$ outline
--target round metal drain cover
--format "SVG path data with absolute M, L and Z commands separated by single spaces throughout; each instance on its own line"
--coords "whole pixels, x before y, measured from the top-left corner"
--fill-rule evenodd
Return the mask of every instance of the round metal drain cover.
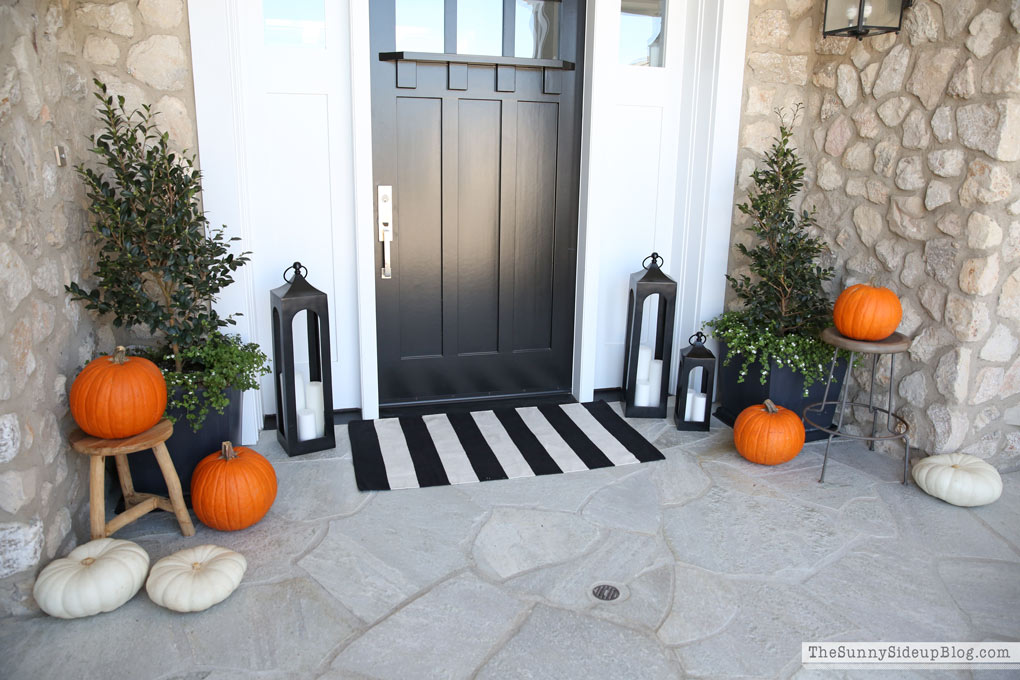
M 592 591 L 593 596 L 598 599 L 604 601 L 612 601 L 618 599 L 621 593 L 617 587 L 609 584 L 599 584 L 594 587 Z

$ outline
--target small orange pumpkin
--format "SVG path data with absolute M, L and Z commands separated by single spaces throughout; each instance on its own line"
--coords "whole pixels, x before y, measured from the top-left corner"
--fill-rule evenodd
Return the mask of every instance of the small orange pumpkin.
M 775 404 L 766 398 L 764 404 L 747 407 L 739 415 L 734 424 L 734 443 L 739 453 L 746 459 L 752 462 L 765 465 L 777 465 L 793 459 L 802 449 L 805 442 L 805 430 L 800 418 L 795 412 Z
M 167 401 L 167 388 L 162 372 L 153 362 L 141 357 L 127 357 L 124 346 L 117 346 L 113 355 L 100 357 L 92 361 L 81 371 L 72 384 L 69 396 L 70 410 L 75 421 L 86 434 L 105 439 L 119 439 L 133 436 L 147 430 L 159 422 L 165 412 Z
M 865 284 L 856 284 L 843 291 L 837 299 L 833 310 L 834 325 L 839 332 L 849 338 L 868 341 L 878 341 L 889 337 L 897 328 L 902 318 L 902 307 L 896 294 L 890 289 L 883 287 L 875 287 Z
M 236 531 L 252 526 L 263 518 L 274 502 L 277 491 L 277 480 L 274 469 L 267 459 L 252 449 L 240 446 L 235 447 L 228 441 L 222 443 L 220 452 L 211 454 L 202 459 L 195 468 L 191 481 L 191 493 L 193 508 L 200 521 L 212 528 L 222 531 Z

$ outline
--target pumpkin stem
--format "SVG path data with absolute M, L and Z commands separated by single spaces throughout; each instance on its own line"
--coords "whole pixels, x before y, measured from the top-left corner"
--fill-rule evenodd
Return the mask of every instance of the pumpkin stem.
M 778 409 L 776 405 L 769 399 L 764 400 L 764 405 L 768 413 L 773 414 L 778 413 Z
M 120 365 L 127 363 L 126 349 L 124 346 L 117 346 L 113 354 L 110 359 L 114 363 Z
M 228 460 L 238 457 L 230 441 L 224 441 L 221 445 L 221 459 Z
M 95 562 L 96 561 L 94 557 L 87 557 L 81 561 L 81 564 L 85 566 L 89 566 Z

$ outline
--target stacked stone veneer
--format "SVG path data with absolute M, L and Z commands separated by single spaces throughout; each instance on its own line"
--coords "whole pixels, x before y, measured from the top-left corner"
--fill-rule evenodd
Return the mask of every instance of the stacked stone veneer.
M 94 356 L 111 350 L 115 340 L 109 326 L 67 299 L 64 284 L 90 276 L 92 251 L 86 238 L 85 191 L 72 166 L 90 162 L 87 137 L 100 126 L 93 116 L 97 101 L 91 97 L 93 76 L 103 79 L 133 107 L 147 102 L 162 111 L 160 121 L 180 146 L 195 147 L 194 111 L 187 27 L 182 0 L 141 0 L 137 2 L 93 3 L 23 0 L 0 5 L 0 334 L 0 570 L 0 615 L 32 611 L 31 587 L 40 566 L 87 535 L 87 463 L 68 448 L 66 435 L 73 425 L 68 412 L 67 389 L 80 367 Z M 53 146 L 64 147 L 68 164 L 58 168 Z
M 906 11 L 903 32 L 859 40 L 821 37 L 823 3 L 806 0 L 753 0 L 749 20 L 737 201 L 745 200 L 750 172 L 779 129 L 772 109 L 804 102 L 807 107 L 796 129 L 799 150 L 810 170 L 802 205 L 815 208 L 837 275 L 830 290 L 834 296 L 847 285 L 869 281 L 892 288 L 901 298 L 905 314 L 899 330 L 915 338 L 908 355 L 900 355 L 894 388 L 900 412 L 911 425 L 913 442 L 926 452 L 966 451 L 1004 468 L 1016 467 L 1020 454 L 1020 218 L 1020 1 L 920 0 Z M 855 391 L 868 383 L 871 362 L 854 371 Z M 735 212 L 734 239 L 746 240 L 742 214 Z M 888 366 L 877 377 L 883 391 L 889 387 Z M 730 271 L 747 266 L 733 255 Z

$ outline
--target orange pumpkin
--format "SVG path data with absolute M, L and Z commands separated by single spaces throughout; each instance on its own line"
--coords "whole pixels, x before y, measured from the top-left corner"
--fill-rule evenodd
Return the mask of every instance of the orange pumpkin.
M 277 491 L 277 480 L 274 469 L 268 460 L 252 449 L 239 446 L 235 448 L 228 440 L 222 443 L 221 451 L 205 457 L 197 465 L 191 478 L 191 492 L 193 508 L 200 521 L 212 528 L 222 531 L 237 531 L 253 525 L 262 519 L 274 502 Z
M 833 315 L 835 328 L 844 336 L 859 340 L 876 341 L 888 338 L 897 328 L 902 318 L 902 307 L 896 294 L 890 289 L 883 287 L 875 287 L 865 284 L 857 284 L 842 291 L 835 304 Z
M 162 372 L 153 362 L 141 357 L 127 357 L 124 346 L 118 346 L 112 356 L 104 356 L 93 360 L 82 370 L 72 384 L 69 397 L 70 410 L 76 423 L 86 434 L 105 439 L 119 439 L 133 436 L 147 430 L 159 422 L 164 414 L 167 402 L 167 388 Z
M 734 443 L 739 453 L 746 459 L 755 463 L 767 465 L 777 465 L 793 459 L 802 449 L 805 442 L 805 430 L 800 418 L 795 412 L 775 404 L 770 400 L 765 400 L 764 404 L 750 406 L 741 412 L 734 424 Z

